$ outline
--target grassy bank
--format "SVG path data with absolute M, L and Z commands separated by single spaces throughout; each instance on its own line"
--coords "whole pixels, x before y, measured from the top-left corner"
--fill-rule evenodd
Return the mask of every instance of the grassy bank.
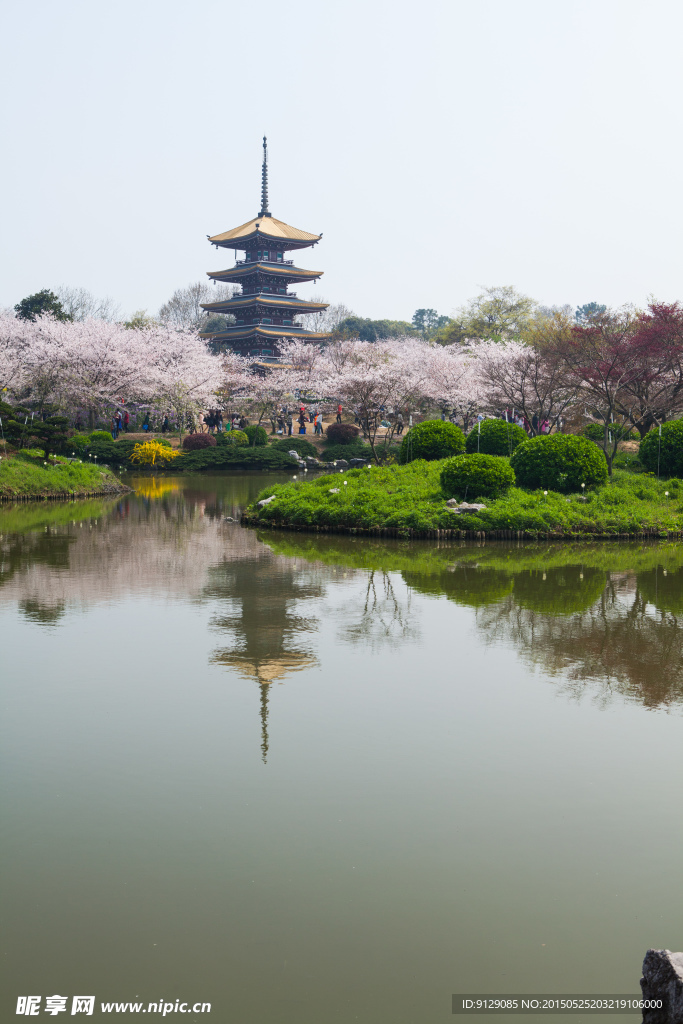
M 115 495 L 129 490 L 109 468 L 78 462 L 69 462 L 65 459 L 53 458 L 46 462 L 42 457 L 34 457 L 25 452 L 13 457 L 3 456 L 0 460 L 0 500 L 9 501 L 33 498 L 60 498 L 83 497 L 98 495 Z
M 679 479 L 658 482 L 652 476 L 616 471 L 612 482 L 579 496 L 512 488 L 502 499 L 481 499 L 487 508 L 475 514 L 457 515 L 447 509 L 439 481 L 442 463 L 418 461 L 405 466 L 357 470 L 269 487 L 259 495 L 259 499 L 275 495 L 275 500 L 260 508 L 255 503 L 246 510 L 243 521 L 249 525 L 376 534 L 383 531 L 391 535 L 409 537 L 442 535 L 457 537 L 487 535 L 499 539 L 551 537 L 666 535 L 683 532 L 683 486 Z

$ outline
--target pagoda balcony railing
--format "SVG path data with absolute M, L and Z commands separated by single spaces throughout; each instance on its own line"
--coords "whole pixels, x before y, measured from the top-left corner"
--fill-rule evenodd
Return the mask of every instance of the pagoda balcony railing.
M 294 260 L 282 260 L 278 261 L 264 260 L 238 260 L 235 265 L 238 266 L 248 265 L 258 263 L 270 263 L 276 266 L 287 265 L 294 266 Z
M 251 296 L 263 294 L 277 299 L 281 298 L 284 300 L 297 297 L 297 293 L 290 292 L 284 293 L 270 291 L 258 290 L 256 291 L 243 292 L 232 296 L 232 299 L 238 299 L 247 298 Z

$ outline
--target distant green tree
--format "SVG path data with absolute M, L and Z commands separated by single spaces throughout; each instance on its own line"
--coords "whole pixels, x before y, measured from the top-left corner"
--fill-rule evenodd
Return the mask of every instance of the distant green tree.
M 124 327 L 128 329 L 144 329 L 150 327 L 155 326 L 156 322 L 154 318 L 148 314 L 146 310 L 137 310 L 132 314 L 130 319 L 124 322 Z
M 483 293 L 470 300 L 456 315 L 452 330 L 453 341 L 468 338 L 490 339 L 496 341 L 518 338 L 532 325 L 538 304 L 531 298 L 520 293 L 513 286 L 495 286 L 485 288 Z M 446 327 L 444 333 L 451 331 L 451 327 Z M 442 343 L 451 343 L 448 339 Z
M 336 338 L 358 338 L 363 341 L 372 342 L 386 338 L 415 334 L 414 326 L 404 321 L 382 320 L 373 320 L 356 316 L 349 316 L 342 320 L 336 327 L 333 333 Z
M 597 317 L 606 312 L 607 307 L 595 302 L 591 302 L 577 308 L 575 314 L 575 318 L 578 323 L 584 324 L 588 324 Z
M 48 289 L 44 289 L 23 299 L 13 307 L 18 318 L 33 321 L 40 315 L 49 314 L 61 321 L 73 321 L 73 315 L 67 313 L 57 295 Z
M 434 309 L 416 309 L 412 319 L 412 327 L 421 334 L 425 339 L 434 337 L 439 330 L 445 327 L 451 322 L 451 318 L 447 316 L 441 315 Z

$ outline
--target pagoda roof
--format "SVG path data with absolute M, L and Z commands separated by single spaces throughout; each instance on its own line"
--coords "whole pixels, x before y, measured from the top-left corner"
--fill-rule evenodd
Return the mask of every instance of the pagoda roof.
M 269 214 L 264 213 L 237 227 L 215 236 L 209 236 L 209 241 L 216 245 L 239 249 L 244 248 L 245 244 L 255 242 L 260 238 L 277 242 L 285 249 L 305 247 L 316 243 L 323 236 L 304 231 L 291 226 Z
M 211 279 L 222 281 L 236 281 L 256 273 L 262 273 L 294 281 L 304 281 L 316 279 L 323 275 L 322 271 L 307 270 L 298 268 L 291 265 L 270 263 L 255 262 L 238 264 L 233 268 L 221 271 L 207 272 L 207 276 Z
M 199 336 L 219 341 L 228 341 L 259 339 L 273 341 L 284 338 L 301 338 L 305 340 L 321 340 L 332 336 L 327 333 L 318 333 L 294 326 L 288 327 L 277 325 L 267 325 L 260 324 L 251 326 L 227 328 L 217 332 L 201 332 Z
M 209 312 L 227 312 L 252 306 L 259 305 L 311 312 L 320 311 L 328 308 L 329 303 L 319 303 L 271 293 L 258 293 L 245 296 L 241 295 L 225 300 L 212 303 L 201 303 L 202 308 Z

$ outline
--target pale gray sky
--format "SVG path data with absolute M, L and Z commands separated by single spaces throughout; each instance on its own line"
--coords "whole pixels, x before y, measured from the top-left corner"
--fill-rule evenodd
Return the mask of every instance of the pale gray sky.
M 0 305 L 8 305 L 41 288 L 69 284 L 114 297 L 126 313 L 141 307 L 154 312 L 173 290 L 233 262 L 208 244 L 205 237 L 240 224 L 258 213 L 262 134 L 269 136 L 271 211 L 289 224 L 325 235 L 318 247 L 300 252 L 299 264 L 326 271 L 318 286 L 298 286 L 301 297 L 317 291 L 365 316 L 409 319 L 417 306 L 448 313 L 486 284 L 512 284 L 545 303 L 644 303 L 650 293 L 665 300 L 683 297 L 681 273 L 683 134 L 681 130 L 683 6 L 679 0 L 347 0 L 343 4 L 305 0 L 118 0 L 113 5 L 87 0 L 5 0 L 0 47 L 4 152 L 0 173 L 3 209 Z

